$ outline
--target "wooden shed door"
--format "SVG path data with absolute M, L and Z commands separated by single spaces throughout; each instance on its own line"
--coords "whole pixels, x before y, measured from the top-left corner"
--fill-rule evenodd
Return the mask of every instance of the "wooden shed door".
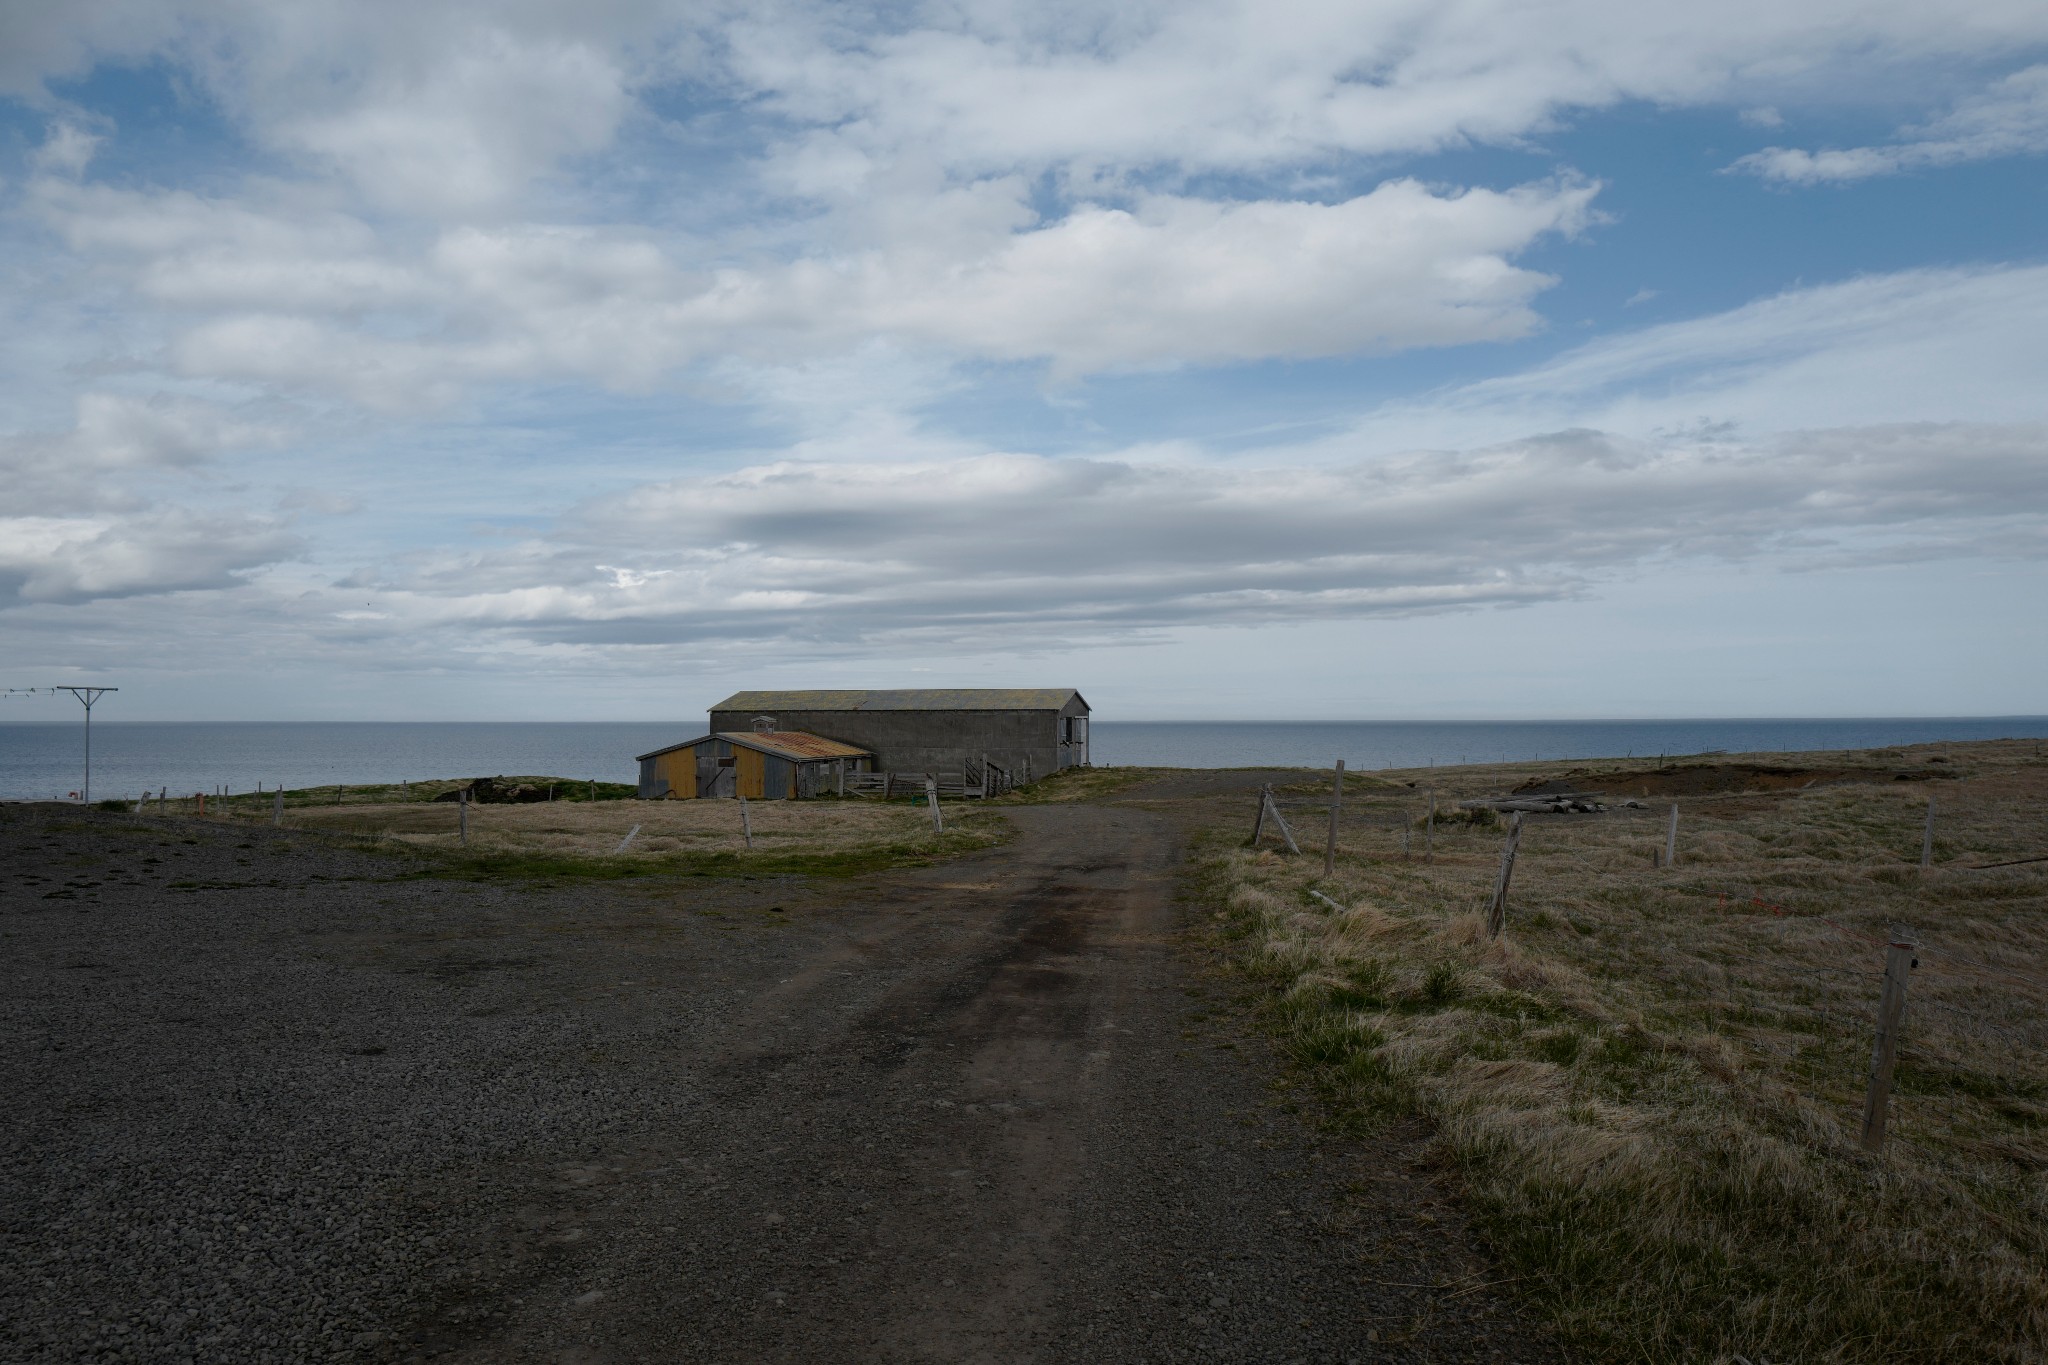
M 735 746 L 736 769 L 738 776 L 738 794 L 746 796 L 750 800 L 761 799 L 765 796 L 764 779 L 764 755 L 756 751 Z
M 697 779 L 697 796 L 704 798 L 729 798 L 735 795 L 733 760 L 729 757 L 722 760 L 711 745 L 701 747 L 698 757 Z

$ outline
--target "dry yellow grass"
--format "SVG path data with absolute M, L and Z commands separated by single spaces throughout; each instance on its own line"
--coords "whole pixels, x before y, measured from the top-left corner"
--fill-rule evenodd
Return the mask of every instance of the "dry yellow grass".
M 284 825 L 463 858 L 470 864 L 511 872 L 592 871 L 616 864 L 656 868 L 715 860 L 741 870 L 753 865 L 850 871 L 891 858 L 911 858 L 960 852 L 996 842 L 1003 828 L 1000 818 L 960 802 L 941 806 L 947 828 L 943 838 L 933 833 L 929 808 L 908 803 L 862 800 L 747 803 L 752 848 L 743 835 L 739 802 L 729 801 L 618 801 L 469 805 L 467 845 L 460 838 L 458 805 L 446 802 L 372 802 L 287 807 Z M 236 818 L 270 820 L 253 809 L 235 812 Z M 636 825 L 639 830 L 621 855 L 618 845 Z
M 1296 820 L 1306 857 L 1218 845 L 1210 861 L 1246 971 L 1272 985 L 1275 1022 L 1342 1113 L 1368 1117 L 1414 1106 L 1432 1115 L 1467 1175 L 1474 1206 L 1527 1288 L 1579 1342 L 1621 1358 L 1649 1360 L 2043 1360 L 2048 1327 L 2048 863 L 1972 872 L 1961 867 L 2048 853 L 2048 768 L 2028 741 L 1930 750 L 1776 757 L 1849 772 L 1850 781 L 1767 793 L 1734 791 L 1683 797 L 1678 866 L 1653 868 L 1666 810 L 1531 818 L 1525 827 L 1505 938 L 1488 940 L 1480 914 L 1498 866 L 1501 830 L 1482 826 L 1439 828 L 1434 863 L 1399 858 L 1399 825 L 1421 812 L 1421 791 L 1355 796 L 1335 876 L 1323 878 L 1318 823 Z M 1897 927 L 1923 944 L 1911 985 L 1886 1155 L 1873 1160 L 1856 1147 L 1885 939 Z M 1450 798 L 1561 772 L 1565 764 L 1374 776 L 1431 781 Z M 1935 872 L 1917 874 L 1928 790 L 1941 793 Z M 1900 771 L 1966 773 L 1968 781 L 1893 781 Z M 1692 761 L 1667 781 L 1682 786 L 1720 758 Z M 1310 888 L 1348 908 L 1331 912 Z

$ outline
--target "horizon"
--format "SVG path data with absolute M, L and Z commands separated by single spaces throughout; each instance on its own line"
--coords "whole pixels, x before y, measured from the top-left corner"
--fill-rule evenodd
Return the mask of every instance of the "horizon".
M 1238 717 L 1115 717 L 1107 720 L 1091 713 L 1091 724 L 1132 725 L 1237 725 L 1312 726 L 1335 725 L 1611 725 L 1873 722 L 1914 723 L 2012 721 L 2048 723 L 2048 713 L 1919 715 L 1704 715 L 1465 717 L 1330 717 L 1275 720 Z M 589 719 L 533 719 L 514 717 L 483 719 L 286 717 L 255 720 L 194 717 L 95 718 L 94 725 L 135 724 L 279 725 L 301 724 L 422 725 L 532 725 L 555 724 L 628 725 L 671 724 L 674 718 L 644 717 Z M 66 719 L 0 719 L 0 724 L 82 724 L 82 716 Z

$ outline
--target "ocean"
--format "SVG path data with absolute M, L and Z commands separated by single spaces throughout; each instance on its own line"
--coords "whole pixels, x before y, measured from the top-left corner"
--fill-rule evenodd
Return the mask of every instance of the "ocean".
M 500 774 L 633 781 L 635 755 L 703 733 L 690 722 L 441 723 L 437 722 L 128 722 L 96 718 L 92 728 L 92 792 L 95 798 L 129 797 L 167 787 L 174 793 L 333 783 L 356 784 Z M 1339 757 L 1353 770 L 1497 761 L 1836 749 L 1995 738 L 2048 738 L 2048 716 L 1979 718 L 1637 720 L 1633 721 L 1171 722 L 1097 721 L 1091 728 L 1095 763 L 1175 767 L 1328 766 Z M 61 799 L 83 787 L 83 726 L 74 720 L 0 724 L 0 799 Z

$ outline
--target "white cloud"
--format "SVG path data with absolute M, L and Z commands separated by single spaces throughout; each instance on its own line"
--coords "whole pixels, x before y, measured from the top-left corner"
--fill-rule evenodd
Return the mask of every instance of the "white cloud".
M 221 453 L 275 443 L 283 434 L 268 424 L 243 420 L 215 405 L 162 393 L 146 397 L 90 390 L 77 396 L 75 421 L 69 431 L 19 433 L 0 436 L 0 513 L 18 514 L 137 507 L 140 481 L 153 473 L 191 470 Z
M 63 518 L 0 516 L 0 607 L 24 603 L 68 603 L 234 586 L 244 573 L 298 552 L 300 541 L 276 524 L 247 516 L 204 514 L 176 507 L 129 515 Z
M 951 239 L 952 257 L 928 242 L 706 271 L 686 268 L 650 233 L 557 227 L 451 228 L 411 255 L 378 244 L 362 219 L 288 201 L 262 208 L 191 196 L 44 184 L 38 207 L 77 249 L 121 262 L 147 298 L 202 318 L 176 334 L 168 350 L 181 374 L 335 391 L 388 411 L 447 401 L 473 381 L 570 375 L 620 387 L 647 387 L 683 366 L 734 352 L 764 361 L 854 351 L 876 338 L 1002 360 L 1046 360 L 1060 373 L 1435 346 L 1522 336 L 1541 325 L 1529 303 L 1552 279 L 1511 262 L 1542 235 L 1575 233 L 1588 219 L 1595 186 L 1566 182 L 1445 194 L 1404 179 L 1338 204 L 1147 197 L 1130 210 L 1087 205 L 1032 231 Z
M 2039 324 L 2048 311 L 2048 266 L 1902 271 L 1795 289 L 1724 312 L 1602 337 L 1519 373 L 1383 406 L 1328 448 L 1339 454 L 1353 438 L 1383 449 L 1426 443 L 1475 444 L 1513 439 L 1531 431 L 1583 425 L 1647 440 L 1662 430 L 1729 423 L 1751 433 L 1964 420 L 2022 424 L 2048 419 L 2048 403 L 2034 377 L 2048 370 L 2048 334 Z
M 52 125 L 44 142 L 29 158 L 31 167 L 40 174 L 75 178 L 85 171 L 103 140 L 102 136 L 72 121 L 61 121 Z
M 1325 467 L 1222 467 L 1206 462 L 993 455 L 932 463 L 801 464 L 789 462 L 650 485 L 587 505 L 550 538 L 507 552 L 442 560 L 350 589 L 389 616 L 394 636 L 431 628 L 577 645 L 839 650 L 924 641 L 1067 640 L 1180 626 L 1397 615 L 1526 603 L 1580 594 L 1601 575 L 1660 562 L 1771 556 L 1812 563 L 1928 556 L 2048 554 L 2048 427 L 1948 424 L 1794 433 L 1757 445 L 1712 438 L 1635 442 L 1581 429 L 1464 452 L 1432 452 Z
M 1904 130 L 1899 141 L 1881 145 L 1812 152 L 1794 148 L 1772 147 L 1741 158 L 1730 168 L 1748 171 L 1766 179 L 1793 184 L 1840 182 L 2005 156 L 2048 152 L 2048 65 L 2035 65 L 2007 76 L 1989 88 L 1959 101 L 1949 113 L 1924 125 Z
M 606 147 L 628 107 L 624 73 L 610 55 L 578 41 L 518 39 L 500 29 L 478 28 L 428 62 L 387 64 L 368 72 L 361 86 L 325 107 L 289 112 L 269 128 L 271 140 L 333 162 L 373 204 L 404 213 L 454 219 L 493 213 L 517 202 L 529 182 L 565 158 Z
M 272 445 L 283 435 L 268 424 L 246 421 L 214 405 L 164 393 L 143 397 L 91 390 L 79 396 L 71 430 L 0 435 L 0 609 L 26 602 L 69 602 L 232 586 L 244 572 L 298 552 L 301 543 L 275 520 L 236 510 L 194 508 L 166 500 L 166 492 L 190 485 L 192 473 L 225 452 Z

